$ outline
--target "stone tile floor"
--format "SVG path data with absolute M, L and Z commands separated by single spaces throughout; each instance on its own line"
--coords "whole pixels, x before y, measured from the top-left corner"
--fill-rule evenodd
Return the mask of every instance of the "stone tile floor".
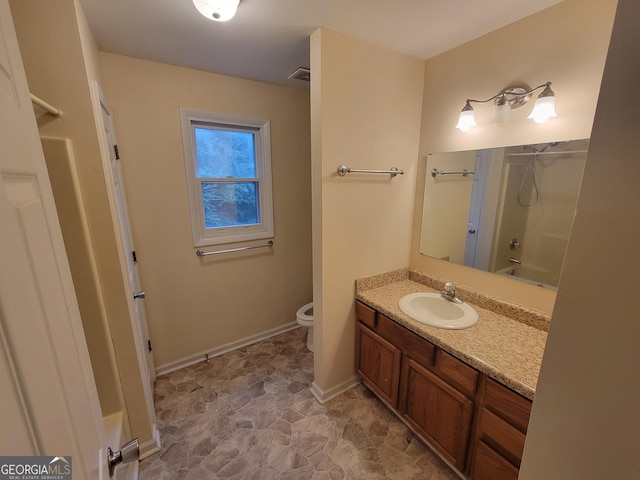
M 139 479 L 143 480 L 290 479 L 294 480 L 387 479 L 453 480 L 459 478 L 440 460 L 366 388 L 360 385 L 321 405 L 315 399 L 309 390 L 313 377 L 313 354 L 306 349 L 303 329 L 296 329 L 214 358 L 209 361 L 158 377 L 155 389 L 155 403 L 163 450 L 141 462 Z

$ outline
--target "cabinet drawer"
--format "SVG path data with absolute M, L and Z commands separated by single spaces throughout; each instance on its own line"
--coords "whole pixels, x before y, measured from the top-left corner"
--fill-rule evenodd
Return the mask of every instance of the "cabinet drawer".
M 376 312 L 375 310 L 360 302 L 356 300 L 356 314 L 357 318 L 365 324 L 372 328 L 375 328 L 375 324 Z
M 438 354 L 436 362 L 439 375 L 458 388 L 462 391 L 472 395 L 475 393 L 477 385 L 479 374 L 476 370 L 442 350 L 438 349 Z
M 407 356 L 418 361 L 424 366 L 428 368 L 432 368 L 435 362 L 436 346 L 415 334 L 382 314 L 378 314 L 376 332 L 403 350 Z
M 483 409 L 481 414 L 480 425 L 480 439 L 484 442 L 489 445 L 516 466 L 520 466 L 526 435 L 487 409 Z
M 524 397 L 499 384 L 491 379 L 487 379 L 485 394 L 485 402 L 484 406 L 520 430 L 521 432 L 526 433 L 531 411 L 532 402 Z
M 476 448 L 472 468 L 469 476 L 474 480 L 517 480 L 519 472 L 517 468 L 512 465 L 492 449 L 482 442 L 478 442 Z

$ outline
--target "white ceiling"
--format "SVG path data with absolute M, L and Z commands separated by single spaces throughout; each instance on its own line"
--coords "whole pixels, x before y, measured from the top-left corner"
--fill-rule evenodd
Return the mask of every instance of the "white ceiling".
M 429 58 L 562 1 L 559 0 L 241 0 L 236 16 L 227 23 L 214 22 L 201 16 L 190 0 L 80 0 L 99 48 L 104 51 L 176 65 L 251 79 L 306 88 L 306 82 L 286 79 L 298 66 L 309 67 L 309 36 L 317 27 L 321 26 L 422 59 Z

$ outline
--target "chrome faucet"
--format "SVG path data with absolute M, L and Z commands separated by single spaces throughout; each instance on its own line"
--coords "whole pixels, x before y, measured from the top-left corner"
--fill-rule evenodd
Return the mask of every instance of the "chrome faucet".
M 441 296 L 447 300 L 462 305 L 463 301 L 456 297 L 456 290 L 455 285 L 451 282 L 446 282 L 444 286 L 444 290 L 441 292 Z

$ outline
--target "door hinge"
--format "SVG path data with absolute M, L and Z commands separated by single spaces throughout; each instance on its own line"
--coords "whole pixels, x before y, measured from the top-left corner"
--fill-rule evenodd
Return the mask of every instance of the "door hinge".
M 120 158 L 118 145 L 114 145 L 114 151 L 116 160 L 119 160 Z
M 147 343 L 148 349 L 148 351 L 151 352 L 152 350 L 152 345 L 150 340 L 148 340 L 148 345 Z
M 136 252 L 134 251 L 132 251 L 132 256 L 134 265 L 135 264 L 137 264 L 137 259 Z

